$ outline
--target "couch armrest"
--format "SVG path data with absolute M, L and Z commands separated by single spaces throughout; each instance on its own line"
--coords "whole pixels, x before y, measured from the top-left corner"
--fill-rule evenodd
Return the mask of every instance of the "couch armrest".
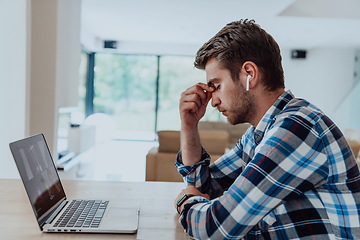
M 182 182 L 183 180 L 182 176 L 179 174 L 175 166 L 176 153 L 161 153 L 161 152 L 156 156 L 155 177 L 154 181 L 175 182 Z
M 224 154 L 227 147 L 229 143 L 229 134 L 227 131 L 219 130 L 200 130 L 199 133 L 200 138 L 202 146 L 207 150 L 210 155 L 214 154 L 218 155 L 220 154 Z
M 223 154 L 228 146 L 229 142 L 229 132 L 222 130 L 200 130 L 199 135 L 202 146 L 211 154 Z M 165 153 L 177 153 L 180 148 L 180 131 L 158 131 L 159 143 L 159 152 Z
M 153 181 L 176 182 L 182 182 L 183 180 L 181 176 L 177 171 L 175 165 L 176 153 L 169 153 L 159 152 L 157 147 L 150 150 L 146 157 L 146 181 Z
M 170 153 L 158 152 L 158 147 L 153 147 L 146 156 L 146 181 L 153 181 L 176 182 L 182 182 L 183 180 L 181 176 L 177 171 L 176 167 L 174 166 L 176 158 L 176 153 Z M 222 154 L 212 154 L 211 157 L 212 157 L 211 162 L 217 160 Z
M 355 156 L 356 159 L 359 155 L 360 147 L 360 143 L 354 140 L 347 140 L 350 147 L 352 151 Z
M 145 181 L 153 181 L 176 182 L 182 182 L 183 180 L 181 176 L 177 171 L 175 165 L 176 156 L 177 152 L 175 153 L 168 153 L 160 152 L 158 147 L 151 148 L 146 156 L 146 174 Z
M 156 177 L 156 156 L 158 153 L 158 147 L 154 147 L 152 148 L 151 148 L 146 156 L 146 173 L 145 180 L 148 181 L 155 181 Z

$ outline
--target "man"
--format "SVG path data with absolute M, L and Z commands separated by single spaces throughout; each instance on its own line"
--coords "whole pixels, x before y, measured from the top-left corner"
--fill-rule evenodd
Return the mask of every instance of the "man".
M 355 159 L 342 133 L 328 117 L 316 107 L 305 100 L 295 98 L 291 92 L 284 90 L 284 80 L 279 47 L 272 37 L 251 20 L 243 20 L 230 23 L 200 48 L 196 57 L 195 66 L 200 69 L 205 69 L 207 83 L 198 83 L 182 93 L 180 101 L 181 129 L 181 150 L 177 157 L 176 165 L 188 187 L 181 192 L 175 202 L 176 208 L 181 215 L 180 221 L 188 235 L 197 239 L 360 239 L 360 175 Z M 234 148 L 210 165 L 210 157 L 200 143 L 198 131 L 198 122 L 204 115 L 209 100 L 225 116 L 230 124 L 236 124 L 248 122 L 252 125 L 234 147 Z

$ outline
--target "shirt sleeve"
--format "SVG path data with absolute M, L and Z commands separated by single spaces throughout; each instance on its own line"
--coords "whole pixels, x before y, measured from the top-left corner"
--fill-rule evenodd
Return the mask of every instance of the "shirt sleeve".
M 185 182 L 188 186 L 192 185 L 196 187 L 203 193 L 209 194 L 211 198 L 215 198 L 221 195 L 230 187 L 241 172 L 245 164 L 239 156 L 241 156 L 243 152 L 242 144 L 239 139 L 239 142 L 230 150 L 221 157 L 214 162 L 215 163 L 210 164 L 211 157 L 203 147 L 202 152 L 201 160 L 192 166 L 186 166 L 182 164 L 182 157 L 181 152 L 178 153 L 176 162 L 175 164 L 179 172 L 183 177 Z
M 193 198 L 185 204 L 181 219 L 181 223 L 188 234 L 195 238 L 204 239 L 241 238 L 262 221 L 262 219 L 283 202 L 298 196 L 319 184 L 326 178 L 328 171 L 323 144 L 314 125 L 295 116 L 282 119 L 275 122 L 255 149 L 254 156 L 230 187 L 220 197 L 210 200 Z

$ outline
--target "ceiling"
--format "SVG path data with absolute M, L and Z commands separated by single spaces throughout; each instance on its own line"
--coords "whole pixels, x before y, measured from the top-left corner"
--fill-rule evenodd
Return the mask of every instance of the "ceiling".
M 360 48 L 360 0 L 354 0 L 245 0 L 183 0 L 179 1 L 169 0 L 82 0 L 82 14 L 81 19 L 82 41 L 88 48 L 98 51 L 103 47 L 95 44 L 86 44 L 91 38 L 98 43 L 104 40 L 117 40 L 119 45 L 131 48 L 136 46 L 150 44 L 159 48 L 181 46 L 192 46 L 187 50 L 194 51 L 221 29 L 226 23 L 244 18 L 254 19 L 257 23 L 274 37 L 282 48 L 288 48 L 307 49 L 319 47 L 341 47 Z

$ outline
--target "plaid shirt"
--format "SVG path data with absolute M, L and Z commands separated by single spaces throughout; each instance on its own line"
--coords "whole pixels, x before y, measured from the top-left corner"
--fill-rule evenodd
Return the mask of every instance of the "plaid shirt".
M 269 109 L 256 128 L 250 127 L 233 149 L 211 164 L 209 155 L 203 150 L 202 160 L 193 166 L 185 166 L 181 164 L 181 151 L 177 157 L 176 166 L 188 185 L 195 185 L 201 192 L 210 194 L 212 201 L 199 196 L 190 198 L 185 204 L 180 217 L 180 221 L 188 235 L 197 239 L 360 239 L 360 177 L 355 158 L 341 132 L 329 118 L 315 106 L 304 100 L 295 98 L 289 90 L 281 95 Z

